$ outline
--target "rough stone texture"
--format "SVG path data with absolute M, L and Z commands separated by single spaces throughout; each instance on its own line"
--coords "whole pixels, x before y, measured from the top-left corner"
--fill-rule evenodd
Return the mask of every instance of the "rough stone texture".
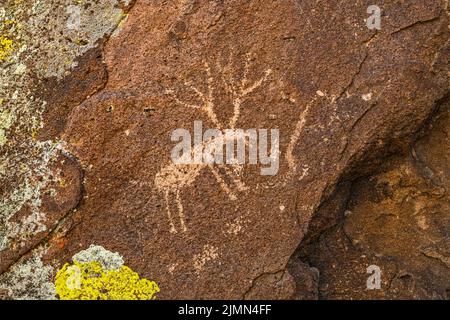
M 1 36 L 12 42 L 11 49 L 2 60 L 0 83 L 2 122 L 0 162 L 1 195 L 0 204 L 0 272 L 4 271 L 23 255 L 47 239 L 65 217 L 81 200 L 82 172 L 77 160 L 65 150 L 57 135 L 66 121 L 57 118 L 67 116 L 67 108 L 78 104 L 99 85 L 95 77 L 91 79 L 87 76 L 91 71 L 96 73 L 96 77 L 105 78 L 95 67 L 84 66 L 77 68 L 78 58 L 83 55 L 88 59 L 98 43 L 113 32 L 123 18 L 126 7 L 115 0 L 101 1 L 83 1 L 79 3 L 81 16 L 76 30 L 68 26 L 72 1 L 6 1 L 0 6 Z M 79 77 L 71 75 L 72 68 Z M 60 80 L 69 75 L 70 79 Z M 80 84 L 80 79 L 87 82 Z
M 313 219 L 312 225 L 321 226 L 310 230 L 310 234 L 299 247 L 297 254 L 292 258 L 290 263 L 304 265 L 304 261 L 320 270 L 319 297 L 325 299 L 378 299 L 382 298 L 427 299 L 448 299 L 450 284 L 449 243 L 450 225 L 450 182 L 449 178 L 450 166 L 450 104 L 447 99 L 440 107 L 437 113 L 410 145 L 404 154 L 395 155 L 385 161 L 379 173 L 372 176 L 359 179 L 351 185 L 351 193 L 337 194 L 329 203 L 339 203 L 342 207 L 333 210 L 335 219 L 332 223 L 325 224 L 320 216 L 333 216 L 327 208 L 333 207 L 329 204 L 321 210 L 321 215 Z M 373 264 L 379 266 L 382 272 L 382 290 L 365 290 L 367 275 L 365 268 Z
M 387 154 L 403 149 L 448 93 L 448 18 L 446 1 L 379 1 L 384 13 L 381 31 L 369 31 L 364 22 L 369 1 L 212 1 L 192 0 L 122 2 L 101 0 L 81 4 L 91 18 L 83 18 L 82 41 L 74 41 L 65 31 L 42 33 L 34 21 L 62 17 L 52 23 L 64 30 L 66 0 L 41 1 L 49 7 L 39 10 L 34 20 L 24 13 L 32 1 L 16 4 L 9 0 L 6 11 L 26 26 L 43 46 L 26 43 L 33 40 L 23 35 L 25 48 L 4 68 L 17 68 L 23 62 L 29 71 L 19 79 L 2 70 L 8 104 L 4 108 L 17 119 L 7 130 L 8 145 L 2 146 L 0 219 L 2 246 L 0 253 L 0 287 L 11 287 L 18 281 L 13 269 L 45 251 L 43 262 L 56 269 L 78 252 L 96 244 L 121 255 L 130 267 L 142 276 L 156 280 L 161 289 L 159 298 L 274 298 L 359 297 L 365 293 L 356 292 L 356 283 L 365 285 L 365 261 L 354 262 L 360 251 L 350 252 L 344 262 L 349 273 L 344 278 L 330 270 L 326 254 L 308 253 L 309 266 L 293 255 L 304 237 L 310 244 L 324 226 L 340 225 L 339 209 L 350 190 L 372 194 L 373 185 L 348 186 L 355 178 L 374 171 Z M 234 166 L 211 168 L 199 165 L 177 168 L 170 162 L 171 132 L 178 127 L 191 130 L 195 120 L 202 120 L 205 128 L 276 128 L 280 130 L 280 168 L 277 176 L 260 176 L 261 166 Z M 422 217 L 430 202 L 418 207 L 418 227 L 430 226 L 432 235 L 424 234 L 422 253 L 386 252 L 375 260 L 396 275 L 402 286 L 405 277 L 395 261 L 417 266 L 418 273 L 428 268 L 420 262 L 425 259 L 448 261 L 444 248 L 448 208 L 444 208 L 435 225 Z M 397 205 L 395 201 L 375 207 L 363 197 L 347 210 L 364 212 L 346 220 L 345 226 L 330 235 L 337 246 L 349 237 L 371 246 L 385 247 L 385 235 L 361 232 L 361 224 L 376 224 L 369 212 Z M 422 279 L 435 293 L 410 290 L 416 297 L 443 297 L 442 280 Z M 398 196 L 411 191 L 400 184 L 394 169 L 383 177 Z M 403 298 L 403 291 L 377 293 L 384 297 Z M 335 280 L 346 284 L 325 294 L 323 283 L 335 289 Z M 377 211 L 393 231 L 403 225 L 394 223 Z M 437 149 L 429 161 L 440 163 L 443 153 Z M 415 149 L 416 162 L 426 161 L 424 153 Z M 15 100 L 11 86 L 15 84 L 22 88 Z M 438 275 L 448 280 L 442 265 Z M 415 187 L 426 194 L 425 184 Z M 168 211 L 172 214 L 173 226 L 168 218 Z M 317 214 L 325 207 L 328 214 Z

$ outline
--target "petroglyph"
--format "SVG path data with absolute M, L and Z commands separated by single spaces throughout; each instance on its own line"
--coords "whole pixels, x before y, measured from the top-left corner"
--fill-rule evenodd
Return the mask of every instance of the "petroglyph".
M 299 119 L 296 124 L 293 132 L 291 135 L 289 143 L 287 147 L 286 154 L 286 159 L 288 166 L 288 172 L 287 176 L 288 178 L 295 174 L 297 170 L 297 165 L 295 159 L 293 155 L 294 148 L 298 142 L 301 134 L 306 124 L 308 114 L 309 116 L 310 109 L 316 100 L 314 97 L 306 106 L 300 114 Z M 308 173 L 308 169 L 304 167 L 302 171 L 301 179 Z
M 226 223 L 225 227 L 226 227 L 225 233 L 231 235 L 236 235 L 240 234 L 244 230 L 247 223 L 249 223 L 250 222 L 242 217 L 235 218 L 232 222 Z
M 196 255 L 195 254 L 193 258 L 194 264 L 194 270 L 195 268 L 197 274 L 199 274 L 203 269 L 206 263 L 209 261 L 217 259 L 219 255 L 217 254 L 218 248 L 213 246 L 212 246 L 208 244 L 204 246 L 202 253 Z

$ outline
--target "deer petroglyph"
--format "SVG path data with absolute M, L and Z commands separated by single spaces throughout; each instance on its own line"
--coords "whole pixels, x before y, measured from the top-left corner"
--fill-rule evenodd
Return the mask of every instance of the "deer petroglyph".
M 236 173 L 239 171 L 239 164 L 234 164 L 230 166 L 207 163 L 175 163 L 171 162 L 161 168 L 159 172 L 155 175 L 154 183 L 157 190 L 164 195 L 165 204 L 171 233 L 177 233 L 177 229 L 172 215 L 170 198 L 174 196 L 175 204 L 178 212 L 179 222 L 182 232 L 187 231 L 185 219 L 184 209 L 181 197 L 181 191 L 186 188 L 192 185 L 203 169 L 208 168 L 220 186 L 226 193 L 231 200 L 237 200 L 237 193 L 247 189 L 246 185 L 240 179 Z M 242 105 L 246 97 L 251 94 L 266 82 L 267 82 L 272 71 L 271 69 L 266 69 L 261 77 L 257 80 L 251 83 L 248 78 L 250 67 L 251 56 L 247 55 L 241 80 L 236 82 L 232 76 L 224 71 L 224 68 L 220 68 L 221 78 L 225 91 L 230 95 L 233 111 L 232 115 L 226 124 L 229 129 L 234 129 L 239 119 Z M 213 78 L 209 64 L 204 61 L 204 65 L 206 76 L 206 93 L 199 90 L 195 85 L 190 82 L 185 82 L 184 86 L 198 97 L 200 103 L 181 101 L 173 90 L 167 90 L 166 93 L 179 105 L 186 108 L 192 108 L 197 110 L 209 119 L 218 130 L 224 130 L 224 125 L 220 123 L 215 111 L 214 84 L 215 79 Z M 236 136 L 226 136 L 218 142 L 217 138 L 209 139 L 195 146 L 191 152 L 193 154 L 184 154 L 180 157 L 190 157 L 195 154 L 218 143 L 226 142 L 226 139 L 236 139 Z M 227 179 L 222 178 L 224 173 Z M 226 180 L 232 182 L 227 184 Z

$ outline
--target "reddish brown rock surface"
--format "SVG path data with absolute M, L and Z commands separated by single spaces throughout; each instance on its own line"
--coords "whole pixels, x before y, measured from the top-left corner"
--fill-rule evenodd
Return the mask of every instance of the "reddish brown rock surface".
M 343 298 L 370 299 L 443 299 L 448 298 L 450 285 L 449 252 L 450 208 L 449 193 L 450 107 L 448 100 L 441 104 L 437 112 L 413 141 L 403 152 L 386 159 L 376 174 L 356 180 L 345 196 L 337 195 L 325 205 L 313 221 L 313 225 L 322 227 L 310 230 L 309 236 L 299 247 L 297 254 L 290 261 L 294 266 L 302 260 L 320 270 L 320 282 L 316 286 L 320 298 L 329 299 Z M 381 290 L 365 290 L 367 275 L 365 268 L 371 265 L 378 265 L 382 273 L 382 283 Z M 329 207 L 333 207 L 335 220 L 324 224 L 324 216 L 331 217 Z M 340 203 L 340 209 L 329 204 Z
M 448 266 L 437 264 L 434 260 L 448 261 L 448 252 L 442 251 L 448 234 L 448 198 L 441 198 L 432 221 L 421 217 L 433 214 L 434 199 L 423 198 L 416 207 L 398 207 L 398 200 L 415 188 L 426 195 L 435 191 L 416 175 L 414 165 L 401 158 L 372 182 L 360 176 L 374 173 L 387 155 L 403 149 L 448 94 L 448 18 L 445 3 L 438 1 L 379 2 L 383 9 L 382 30 L 374 32 L 365 25 L 367 2 L 339 1 L 155 1 L 137 0 L 132 6 L 120 30 L 78 59 L 80 65 L 63 79 L 41 83 L 38 91 L 47 104 L 40 139 L 60 139 L 64 150 L 77 164 L 68 170 L 67 189 L 52 200 L 43 199 L 43 208 L 64 213 L 47 219 L 57 222 L 57 228 L 41 237 L 48 246 L 45 262 L 58 267 L 79 251 L 95 244 L 122 255 L 127 264 L 142 276 L 157 281 L 162 299 L 344 298 L 368 297 L 364 290 L 367 263 L 386 267 L 386 273 L 403 283 L 404 275 L 426 274 L 416 285 L 425 288 L 422 282 L 434 290 L 409 289 L 408 293 L 391 289 L 377 293 L 379 298 L 425 297 L 442 299 L 445 295 L 444 281 L 448 281 Z M 204 128 L 279 129 L 280 163 L 276 176 L 260 175 L 261 165 L 215 167 L 186 165 L 181 174 L 171 162 L 171 132 L 178 127 L 192 130 L 195 120 L 202 120 Z M 417 151 L 425 145 L 418 142 L 414 161 L 439 165 L 449 160 L 437 147 L 431 152 Z M 3 254 L 14 258 L 1 259 L 2 271 L 6 271 L 24 252 L 9 246 Z M 420 213 L 412 219 L 408 214 L 395 223 L 385 211 L 402 212 L 416 208 Z M 348 253 L 341 243 L 349 238 L 364 246 Z M 449 168 L 444 166 L 430 180 L 447 180 Z M 386 181 L 388 193 L 396 196 L 391 204 L 380 189 L 380 180 Z M 416 233 L 422 235 L 420 252 L 406 245 L 416 238 Z M 388 239 L 398 230 L 406 234 L 401 245 Z M 412 186 L 405 189 L 398 170 L 404 170 Z M 339 255 L 340 269 L 345 275 L 333 271 L 333 255 Z M 28 251 L 43 243 L 40 239 L 24 246 Z M 342 208 L 356 213 L 341 221 Z M 414 218 L 414 232 L 403 228 Z M 342 204 L 348 197 L 350 187 L 352 196 L 349 204 Z M 433 259 L 433 271 L 428 268 L 428 259 Z M 334 229 L 328 238 L 321 232 Z M 334 243 L 329 249 L 324 241 Z M 375 231 L 381 222 L 382 232 Z M 429 140 L 440 140 L 431 134 Z

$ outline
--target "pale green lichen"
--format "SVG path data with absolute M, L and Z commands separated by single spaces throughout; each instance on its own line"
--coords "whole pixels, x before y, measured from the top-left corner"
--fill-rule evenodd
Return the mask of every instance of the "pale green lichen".
M 56 297 L 55 293 L 56 293 L 52 278 L 54 271 L 53 267 L 48 265 L 44 265 L 42 258 L 46 251 L 45 247 L 40 247 L 32 252 L 30 256 L 22 259 L 17 263 L 7 272 L 0 276 L 0 289 L 7 291 L 7 296 L 9 299 L 20 300 L 54 300 Z
M 13 115 L 7 110 L 0 110 L 0 147 L 1 147 L 5 144 L 7 140 L 6 135 L 6 130 L 7 130 L 11 127 L 13 120 Z M 0 105 L 1 107 L 2 103 L 0 100 Z
M 105 249 L 101 246 L 97 245 L 92 245 L 87 249 L 79 252 L 73 256 L 73 260 L 82 263 L 94 262 L 99 262 L 103 268 L 108 270 L 119 269 L 124 263 L 122 256 L 118 252 L 114 253 Z
M 36 141 L 33 150 L 28 155 L 34 157 L 27 163 L 21 163 L 19 168 L 11 169 L 15 164 L 15 158 L 3 159 L 2 166 L 7 169 L 3 169 L 5 173 L 2 177 L 18 176 L 24 180 L 13 190 L 0 200 L 0 250 L 6 249 L 10 240 L 15 239 L 18 245 L 33 235 L 40 232 L 46 231 L 45 223 L 45 215 L 40 211 L 41 201 L 41 191 L 49 182 L 54 180 L 54 174 L 49 168 L 49 164 L 53 157 L 57 148 L 53 143 Z M 9 221 L 25 204 L 31 209 L 31 213 L 17 222 Z
M 34 58 L 37 64 L 36 68 L 42 77 L 50 77 L 54 76 L 60 78 L 66 75 L 76 64 L 75 59 L 97 45 L 97 40 L 114 30 L 123 18 L 123 13 L 119 6 L 119 0 L 108 0 L 98 1 L 88 0 L 78 3 L 71 0 L 62 0 L 56 1 L 42 0 L 35 2 L 29 11 L 31 15 L 26 27 L 29 31 L 31 37 L 37 39 L 36 43 L 39 47 Z

